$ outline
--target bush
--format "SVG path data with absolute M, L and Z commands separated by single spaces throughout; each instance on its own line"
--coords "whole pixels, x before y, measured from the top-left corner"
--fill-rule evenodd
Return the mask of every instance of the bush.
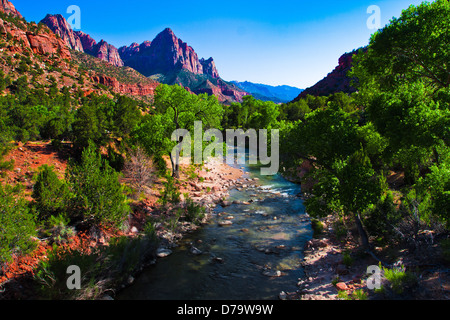
M 445 263 L 450 264 L 450 239 L 446 239 L 441 241 L 441 246 L 442 254 L 441 252 L 442 259 L 443 259 Z
M 61 181 L 57 176 L 52 167 L 45 165 L 39 168 L 40 171 L 36 179 L 36 182 L 33 188 L 32 198 L 34 199 L 34 204 L 38 212 L 38 217 L 40 221 L 45 222 L 52 216 L 55 216 L 66 213 L 66 207 L 69 195 L 67 186 L 64 181 Z
M 26 200 L 21 197 L 18 193 L 18 189 L 7 185 L 4 187 L 0 183 L 0 264 L 11 260 L 13 254 L 27 253 L 34 249 L 36 244 L 31 238 L 36 234 L 34 218 L 27 204 Z
M 186 199 L 185 212 L 185 217 L 186 221 L 196 224 L 200 224 L 203 219 L 204 219 L 205 215 L 205 208 L 195 203 L 192 199 L 188 198 Z
M 65 299 L 95 298 L 100 293 L 95 293 L 96 283 L 102 273 L 103 267 L 101 263 L 98 259 L 98 254 L 88 254 L 80 250 L 73 250 L 62 247 L 55 247 L 53 250 L 47 253 L 47 259 L 40 261 L 34 273 L 34 280 L 41 298 L 50 300 Z M 78 266 L 81 271 L 81 286 L 83 290 L 70 290 L 67 286 L 67 278 L 68 280 L 67 268 L 72 265 Z
M 378 202 L 373 208 L 368 210 L 364 222 L 364 224 L 368 232 L 373 236 L 378 237 L 384 241 L 393 238 L 395 234 L 394 229 L 397 225 L 401 219 L 401 213 L 396 209 L 392 192 L 388 191 Z
M 394 292 L 398 294 L 402 294 L 406 288 L 408 288 L 416 284 L 417 280 L 414 274 L 410 272 L 406 271 L 404 267 L 399 267 L 391 269 L 385 268 L 383 266 L 384 276 L 390 283 L 391 287 Z
M 75 235 L 75 231 L 74 228 L 69 226 L 69 220 L 62 216 L 51 216 L 48 222 L 50 227 L 49 231 L 50 243 L 55 243 L 59 245 L 67 243 L 71 237 Z
M 324 225 L 323 224 L 320 220 L 316 219 L 312 219 L 311 221 L 313 232 L 314 230 L 314 236 L 318 236 L 322 233 L 324 229 Z
M 97 153 L 94 145 L 90 143 L 88 148 L 85 149 L 82 154 L 81 164 L 70 163 L 67 172 L 67 177 L 73 197 L 72 202 L 75 215 L 80 218 L 86 223 L 96 225 L 103 225 L 109 227 L 121 227 L 130 212 L 123 186 L 120 183 L 118 179 L 119 174 L 115 170 L 111 168 L 106 160 L 102 159 L 101 155 Z
M 173 204 L 171 205 L 177 204 L 181 201 L 180 196 L 181 194 L 175 184 L 175 179 L 169 175 L 167 175 L 166 178 L 166 182 L 163 183 L 164 187 L 164 191 L 161 191 L 161 196 L 159 200 L 158 198 L 158 202 L 162 204 L 163 207 L 165 207 L 169 204 Z
M 353 258 L 351 256 L 349 251 L 345 251 L 344 253 L 343 251 L 343 264 L 347 266 L 348 267 L 350 267 L 354 262 Z
M 40 262 L 34 274 L 34 281 L 37 286 L 41 297 L 45 299 L 55 300 L 64 299 L 97 299 L 101 297 L 106 290 L 117 287 L 122 284 L 127 280 L 129 275 L 136 273 L 144 263 L 154 256 L 157 247 L 157 243 L 149 226 L 145 236 L 130 239 L 126 237 L 113 238 L 108 246 L 99 248 L 94 250 L 86 250 L 82 247 L 76 250 L 57 247 L 47 255 L 47 259 Z M 67 268 L 72 265 L 80 267 L 81 273 L 81 290 L 71 290 L 67 288 L 67 278 L 68 280 Z

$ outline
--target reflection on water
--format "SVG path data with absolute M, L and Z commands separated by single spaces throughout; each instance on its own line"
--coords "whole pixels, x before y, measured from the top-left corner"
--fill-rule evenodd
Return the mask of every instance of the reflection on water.
M 234 204 L 225 208 L 218 206 L 215 210 L 215 215 L 208 225 L 185 238 L 169 257 L 159 259 L 156 265 L 150 267 L 139 276 L 133 285 L 127 288 L 116 297 L 117 299 L 162 300 L 267 300 L 278 299 L 278 294 L 282 291 L 295 291 L 297 279 L 303 276 L 301 265 L 304 244 L 311 239 L 312 232 L 302 201 L 297 195 L 300 191 L 300 187 L 283 179 L 280 175 L 272 176 L 259 176 L 259 169 L 246 167 L 250 172 L 250 178 L 259 178 L 260 187 L 250 188 L 241 191 L 235 190 L 230 191 L 230 201 L 252 201 L 250 205 Z M 223 220 L 226 216 L 233 216 L 232 225 L 221 226 L 217 223 Z M 204 253 L 195 256 L 190 252 L 191 242 Z

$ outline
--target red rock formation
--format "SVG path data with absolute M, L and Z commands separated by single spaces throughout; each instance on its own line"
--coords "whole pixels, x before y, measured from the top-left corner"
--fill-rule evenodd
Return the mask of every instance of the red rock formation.
M 61 37 L 68 47 L 74 50 L 84 52 L 83 45 L 80 38 L 71 28 L 71 27 L 63 16 L 59 14 L 53 15 L 48 14 L 41 22 L 45 24 L 56 34 Z
M 203 74 L 203 68 L 194 49 L 181 40 L 177 38 L 171 29 L 167 28 L 159 34 L 156 37 L 152 42 L 147 41 L 142 44 L 138 48 L 135 43 L 128 47 L 123 47 L 119 49 L 121 57 L 126 65 L 133 68 L 146 76 L 157 74 L 167 74 L 174 71 L 183 69 L 196 74 Z
M 5 13 L 11 15 L 21 18 L 23 18 L 21 14 L 20 13 L 10 1 L 6 0 L 0 0 L 0 11 Z
M 125 65 L 120 57 L 118 50 L 114 46 L 109 44 L 103 40 L 101 40 L 98 44 L 94 45 L 91 51 L 85 53 L 88 53 L 104 61 L 106 61 L 114 65 L 120 67 Z
M 37 34 L 27 31 L 25 24 L 23 28 L 19 28 L 14 24 L 0 19 L 0 36 L 5 37 L 9 33 L 16 42 L 21 44 L 18 46 L 12 46 L 8 47 L 9 50 L 15 52 L 22 52 L 29 49 L 35 54 L 42 55 L 54 55 L 61 59 L 71 60 L 71 55 L 63 40 L 56 37 L 56 35 L 50 32 L 41 32 Z
M 75 31 L 75 35 L 80 39 L 82 46 L 83 50 L 82 51 L 87 53 L 88 52 L 92 52 L 93 49 L 96 44 L 96 41 L 88 34 L 83 33 L 85 32 L 79 31 Z
M 203 67 L 203 70 L 204 74 L 210 75 L 213 78 L 220 78 L 219 74 L 214 61 L 213 58 L 208 58 L 210 59 L 206 60 L 202 58 L 200 61 Z
M 116 48 L 103 40 L 98 43 L 91 37 L 89 35 L 79 31 L 74 32 L 70 27 L 65 18 L 61 15 L 47 15 L 41 22 L 45 24 L 56 34 L 60 36 L 69 48 L 89 54 L 109 63 L 116 66 L 124 66 L 123 62 Z
M 121 83 L 115 78 L 102 75 L 97 75 L 92 77 L 92 80 L 96 83 L 98 83 L 106 86 L 112 88 L 114 92 L 122 94 L 128 94 L 136 96 L 141 96 L 154 95 L 154 91 L 159 84 L 160 83 L 146 84 L 125 84 Z
M 128 47 L 120 47 L 119 53 L 125 65 L 134 69 L 146 76 L 159 75 L 163 77 L 158 76 L 161 81 L 168 84 L 178 84 L 197 94 L 204 93 L 211 95 L 216 95 L 221 102 L 225 102 L 242 101 L 242 97 L 248 94 L 240 89 L 223 81 L 220 76 L 213 59 L 211 58 L 207 60 L 203 59 L 199 60 L 198 56 L 192 47 L 176 37 L 172 30 L 167 28 L 156 36 L 152 42 L 147 41 L 140 45 L 134 43 Z
M 60 56 L 58 58 L 71 60 L 71 56 L 70 53 L 62 40 L 56 38 L 52 35 L 48 34 L 40 34 L 36 35 L 28 31 L 26 34 L 29 41 L 29 45 L 35 54 L 44 55 L 48 55 L 46 54 L 52 55 L 54 54 Z

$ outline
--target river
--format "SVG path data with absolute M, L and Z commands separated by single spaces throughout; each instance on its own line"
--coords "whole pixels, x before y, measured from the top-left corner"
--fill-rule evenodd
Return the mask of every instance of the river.
M 311 239 L 313 232 L 301 198 L 297 196 L 301 191 L 300 186 L 284 179 L 281 175 L 269 176 L 261 176 L 258 168 L 247 165 L 243 169 L 249 174 L 243 177 L 259 178 L 259 186 L 241 190 L 233 189 L 228 200 L 233 202 L 252 201 L 250 205 L 236 203 L 224 208 L 219 205 L 215 208 L 213 217 L 207 225 L 184 238 L 170 256 L 158 260 L 156 264 L 146 269 L 136 278 L 134 283 L 115 296 L 117 300 L 276 300 L 281 292 L 295 292 L 297 280 L 304 276 L 301 264 L 305 243 Z M 220 226 L 219 222 L 232 215 L 232 225 Z M 192 246 L 200 250 L 202 254 L 192 254 Z

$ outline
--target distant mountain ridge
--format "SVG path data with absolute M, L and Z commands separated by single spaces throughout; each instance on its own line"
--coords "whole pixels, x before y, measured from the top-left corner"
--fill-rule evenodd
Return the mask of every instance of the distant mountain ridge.
M 303 90 L 295 87 L 285 85 L 277 86 L 272 86 L 263 84 L 259 84 L 246 81 L 244 82 L 232 81 L 230 82 L 234 84 L 245 91 L 251 94 L 256 98 L 265 101 L 272 101 L 278 103 L 286 103 L 291 101 L 299 95 Z

